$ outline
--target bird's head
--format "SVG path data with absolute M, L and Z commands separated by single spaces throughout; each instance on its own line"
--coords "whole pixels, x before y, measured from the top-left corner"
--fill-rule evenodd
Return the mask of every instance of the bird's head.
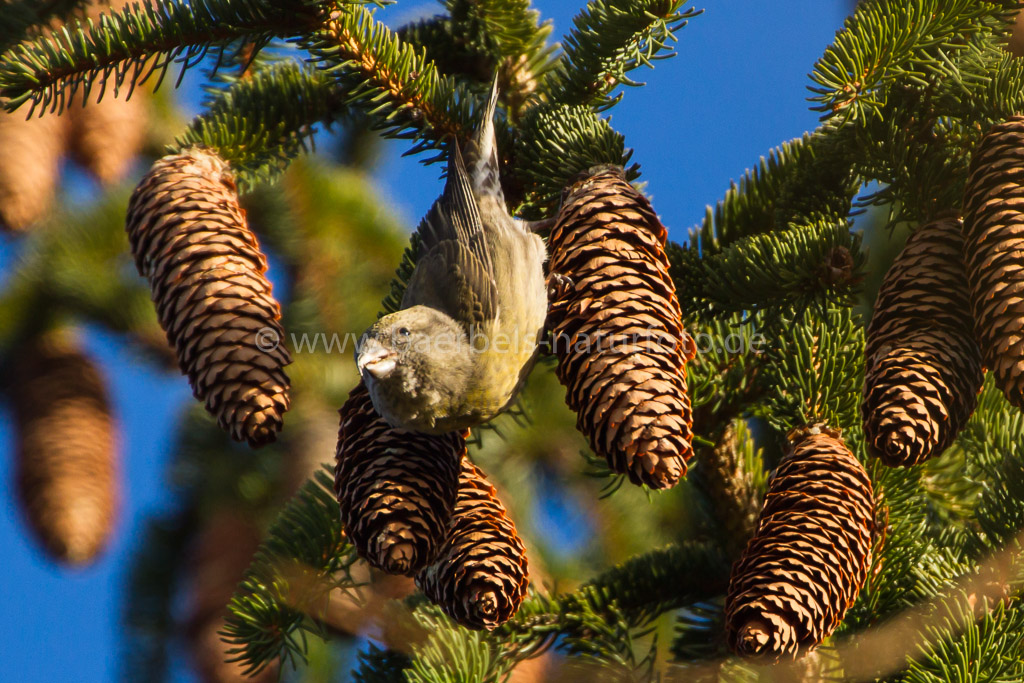
M 438 310 L 424 306 L 414 306 L 380 318 L 364 333 L 357 344 L 355 356 L 358 369 L 370 392 L 379 413 L 395 426 L 408 426 L 430 414 L 432 404 L 459 391 L 472 365 L 471 350 L 466 332 L 454 319 Z

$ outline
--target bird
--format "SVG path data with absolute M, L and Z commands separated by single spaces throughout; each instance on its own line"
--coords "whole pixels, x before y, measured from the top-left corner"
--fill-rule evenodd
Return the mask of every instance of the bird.
M 392 427 L 433 434 L 469 429 L 493 418 L 514 401 L 537 357 L 547 311 L 547 293 L 543 265 L 547 257 L 544 242 L 526 223 L 509 215 L 501 187 L 494 122 L 499 93 L 496 77 L 475 135 L 460 146 L 458 140 L 451 141 L 445 188 L 419 225 L 420 253 L 397 312 L 382 317 L 360 337 L 355 350 L 356 364 L 376 410 Z

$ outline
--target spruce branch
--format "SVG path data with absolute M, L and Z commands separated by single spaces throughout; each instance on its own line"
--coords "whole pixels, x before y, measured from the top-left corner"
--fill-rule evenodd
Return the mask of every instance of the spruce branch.
M 517 57 L 524 55 L 531 59 L 541 52 L 550 50 L 546 48 L 546 39 L 553 27 L 550 20 L 539 24 L 540 11 L 531 9 L 531 0 L 444 0 L 453 25 L 460 34 L 476 37 L 491 44 L 493 53 L 500 57 Z
M 652 67 L 655 60 L 672 56 L 670 41 L 675 41 L 675 33 L 702 11 L 685 7 L 687 0 L 592 0 L 582 12 L 574 18 L 574 29 L 563 38 L 564 54 L 557 68 L 549 74 L 542 88 L 551 101 L 567 105 L 585 105 L 601 110 L 611 107 L 621 99 L 622 92 L 613 97 L 610 93 L 620 84 L 631 86 L 643 85 L 626 76 L 629 72 L 641 65 Z
M 1000 602 L 987 606 L 978 619 L 975 602 L 970 595 L 962 595 L 960 599 L 947 602 L 931 624 L 924 629 L 925 640 L 918 654 L 900 678 L 907 683 L 943 683 L 947 681 L 970 680 L 982 672 L 990 680 L 1021 680 L 1024 676 L 1024 641 L 1012 635 L 1024 631 L 1024 613 L 1018 597 L 1011 605 Z
M 737 312 L 727 317 L 686 322 L 687 331 L 695 340 L 698 353 L 687 367 L 689 393 L 696 413 L 706 414 L 707 420 L 695 419 L 695 428 L 702 430 L 701 424 L 723 423 L 711 416 L 739 415 L 757 399 L 760 388 L 756 381 L 759 355 L 764 349 L 765 338 L 761 330 Z M 689 291 L 679 286 L 680 278 L 674 277 L 679 292 Z M 714 434 L 702 434 L 713 443 L 716 438 Z
M 626 167 L 626 179 L 631 181 L 639 176 L 639 165 L 627 166 L 633 150 L 626 150 L 623 136 L 614 130 L 607 121 L 585 107 L 546 104 L 531 108 L 523 119 L 515 150 L 517 175 L 523 184 L 521 195 L 525 198 L 518 211 L 528 218 L 539 218 L 551 215 L 557 208 L 563 190 L 574 175 L 601 164 L 609 164 Z
M 337 503 L 333 491 L 333 477 L 325 467 L 303 486 L 277 518 L 230 603 L 223 639 L 234 647 L 228 652 L 244 666 L 247 674 L 258 672 L 277 659 L 294 664 L 305 657 L 305 633 L 321 633 L 321 626 L 308 615 L 324 602 L 324 597 L 331 588 L 349 588 L 353 586 L 351 571 L 358 558 L 354 548 L 343 539 Z
M 696 449 L 697 466 L 693 474 L 697 489 L 707 501 L 718 537 L 723 539 L 722 544 L 730 557 L 738 557 L 749 538 L 754 534 L 764 491 L 763 470 L 760 454 L 756 452 L 746 424 L 743 420 L 732 420 L 725 425 L 713 446 L 703 446 Z
M 637 658 L 633 639 L 645 635 L 652 620 L 664 612 L 721 594 L 725 591 L 728 574 L 726 559 L 714 544 L 690 542 L 646 553 L 609 570 L 576 591 L 553 597 L 534 595 L 524 602 L 515 618 L 487 636 L 456 627 L 432 606 L 420 606 L 414 614 L 418 625 L 426 628 L 430 638 L 414 647 L 411 661 L 375 650 L 360 658 L 359 681 L 400 681 L 400 671 L 409 680 L 425 682 L 456 681 L 500 681 L 519 661 L 538 656 L 550 648 L 587 658 L 599 666 L 610 666 L 620 674 L 643 676 L 653 666 L 652 651 Z
M 603 573 L 577 591 L 552 598 L 536 596 L 525 602 L 516 618 L 496 632 L 512 659 L 534 656 L 553 644 L 560 650 L 576 651 L 591 634 L 602 632 L 620 637 L 626 632 L 645 629 L 659 614 L 723 593 L 727 582 L 727 562 L 721 551 L 711 543 L 687 542 L 641 555 Z
M 859 415 L 858 411 L 863 368 L 863 330 L 848 308 L 830 308 L 820 316 L 810 314 L 789 319 L 780 318 L 767 328 L 768 336 L 761 378 L 766 396 L 765 405 L 768 421 L 782 433 L 795 427 L 820 423 L 844 427 L 857 424 Z
M 715 253 L 739 238 L 786 227 L 775 225 L 773 206 L 782 195 L 786 184 L 793 177 L 798 166 L 808 163 L 814 154 L 810 136 L 806 134 L 801 138 L 785 142 L 769 152 L 767 159 L 762 156 L 757 167 L 747 170 L 738 183 L 732 181 L 723 199 L 719 200 L 714 208 L 707 206 L 705 218 L 699 230 L 692 232 L 689 240 L 690 244 L 698 244 L 702 252 Z
M 967 550 L 975 558 L 998 549 L 1014 539 L 1024 526 L 1024 511 L 1019 503 L 1024 495 L 1024 414 L 1008 403 L 1002 393 L 994 388 L 990 377 L 975 413 L 965 429 L 959 441 L 968 456 L 981 471 L 979 476 L 982 492 L 975 508 L 973 523 L 968 529 Z
M 546 42 L 553 26 L 550 21 L 538 24 L 539 12 L 531 9 L 528 0 L 447 0 L 445 4 L 449 13 L 411 23 L 399 29 L 398 34 L 402 40 L 424 49 L 442 73 L 452 76 L 464 76 L 481 84 L 489 84 L 497 69 L 501 95 L 507 105 L 510 119 L 517 120 L 541 77 L 554 66 L 553 55 L 555 48 Z
M 52 20 L 64 20 L 87 4 L 89 0 L 6 0 L 3 6 L 3 20 L 0 24 L 0 53 L 4 52 L 13 45 L 38 32 Z
M 691 246 L 698 245 L 703 255 L 716 253 L 743 237 L 785 229 L 793 222 L 805 222 L 813 216 L 841 219 L 849 213 L 852 200 L 859 184 L 851 172 L 847 153 L 830 139 L 828 127 L 823 127 L 814 133 L 786 142 L 770 151 L 767 158 L 761 157 L 758 166 L 747 171 L 738 183 L 732 182 L 724 197 L 714 208 L 708 207 L 700 229 L 692 230 L 689 240 Z
M 798 225 L 782 231 L 756 235 L 736 242 L 718 254 L 705 258 L 697 258 L 692 252 L 677 263 L 682 270 L 700 269 L 697 274 L 686 278 L 684 291 L 694 298 L 693 306 L 704 313 L 773 310 L 783 306 L 794 306 L 799 311 L 815 304 L 844 304 L 849 302 L 863 276 L 864 257 L 861 251 L 859 234 L 852 233 L 846 220 L 820 219 L 805 225 Z
M 453 136 L 463 140 L 472 129 L 482 102 L 468 94 L 463 86 L 457 86 L 452 78 L 442 75 L 435 64 L 383 24 L 375 20 L 372 13 L 364 7 L 355 6 L 333 11 L 320 29 L 300 42 L 342 93 L 346 93 L 346 104 L 365 113 L 373 129 L 381 130 L 386 137 L 414 140 L 414 144 L 407 154 L 414 154 L 428 149 L 443 150 L 445 141 Z M 441 153 L 427 161 L 443 160 L 446 154 Z
M 811 76 L 816 85 L 810 89 L 816 94 L 811 100 L 819 103 L 814 109 L 828 116 L 837 115 L 844 121 L 853 121 L 877 114 L 887 100 L 889 87 L 899 83 L 922 82 L 930 78 L 950 77 L 950 55 L 968 48 L 978 36 L 1004 33 L 1013 11 L 1006 5 L 971 0 L 878 0 L 859 3 L 855 12 L 845 23 L 844 29 L 816 63 Z
M 192 121 L 188 130 L 177 138 L 172 151 L 180 151 L 196 145 L 212 148 L 231 165 L 236 180 L 242 188 L 250 188 L 262 181 L 270 180 L 285 169 L 292 158 L 305 151 L 317 123 L 329 124 L 345 111 L 339 102 L 341 98 L 333 83 L 321 74 L 292 59 L 282 59 L 248 70 L 245 77 L 231 76 L 221 77 L 227 87 L 211 89 L 202 114 Z
M 95 86 L 101 98 L 108 85 L 113 84 L 116 93 L 127 84 L 129 92 L 156 72 L 160 73 L 156 88 L 174 61 L 182 62 L 182 72 L 200 62 L 210 49 L 242 39 L 262 45 L 274 37 L 289 37 L 312 30 L 320 20 L 320 10 L 302 0 L 275 1 L 269 0 L 152 0 L 145 4 L 133 4 L 116 13 L 102 15 L 97 23 L 90 19 L 70 23 L 52 34 L 19 45 L 8 52 L 0 67 L 0 96 L 10 112 L 31 101 L 32 109 L 62 110 L 79 88 L 83 89 L 82 101 L 87 100 Z

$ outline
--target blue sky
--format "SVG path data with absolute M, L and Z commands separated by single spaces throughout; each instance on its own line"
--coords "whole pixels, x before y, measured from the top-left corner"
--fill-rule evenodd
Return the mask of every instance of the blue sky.
M 783 5 L 746 0 L 702 5 L 707 10 L 678 33 L 677 56 L 635 76 L 649 85 L 627 91 L 623 102 L 612 111 L 612 125 L 624 135 L 642 169 L 647 191 L 674 239 L 684 239 L 687 229 L 702 220 L 706 205 L 718 201 L 730 184 L 771 148 L 816 127 L 817 115 L 808 109 L 807 73 L 841 26 L 851 4 L 846 0 L 790 0 Z M 0 547 L 4 547 L 4 581 L 0 581 L 0 645 L 5 680 L 43 683 L 72 680 L 88 683 L 116 680 L 120 650 L 120 616 L 126 573 L 146 517 L 169 506 L 164 477 L 173 420 L 190 395 L 185 378 L 154 373 L 145 367 L 128 365 L 116 338 L 91 333 L 87 343 L 105 367 L 122 427 L 123 481 L 122 519 L 108 554 L 89 569 L 69 572 L 49 564 L 26 535 L 13 496 L 12 441 L 7 413 L 0 414 L 0 477 L 6 493 L 0 498 Z M 401 158 L 402 143 L 391 143 L 375 177 L 412 228 L 441 190 L 440 166 L 423 167 L 413 158 Z M 580 3 L 563 0 L 534 0 L 544 16 L 554 20 L 556 38 L 568 29 Z M 436 10 L 437 3 L 402 2 L 386 12 L 389 24 Z M 10 269 L 10 248 L 0 249 L 0 270 Z M 186 101 L 195 101 L 195 91 L 187 93 Z

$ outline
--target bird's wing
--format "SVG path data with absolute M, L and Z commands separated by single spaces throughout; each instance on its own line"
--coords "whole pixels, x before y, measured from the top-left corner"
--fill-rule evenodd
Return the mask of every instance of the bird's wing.
M 446 239 L 421 257 L 411 278 L 402 302 L 402 308 L 418 305 L 425 305 L 440 310 L 449 315 L 469 330 L 497 317 L 497 291 L 494 281 L 474 254 L 462 243 Z
M 444 191 L 423 220 L 418 230 L 423 251 L 403 298 L 402 307 L 423 304 L 443 311 L 468 327 L 493 319 L 497 316 L 497 296 L 493 264 L 480 215 L 460 153 L 456 143 Z

